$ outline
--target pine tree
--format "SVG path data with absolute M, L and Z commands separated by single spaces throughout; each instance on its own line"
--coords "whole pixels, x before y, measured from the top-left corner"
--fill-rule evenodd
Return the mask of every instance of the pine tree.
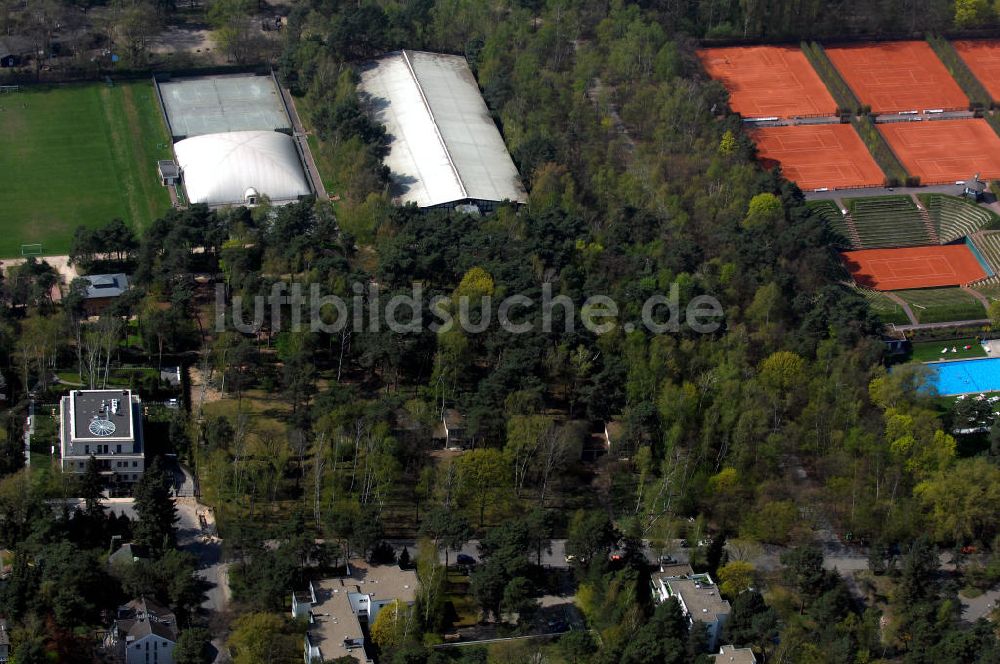
M 175 524 L 177 517 L 173 498 L 170 491 L 171 485 L 170 477 L 160 459 L 156 459 L 146 470 L 135 488 L 135 507 L 138 517 L 134 530 L 134 541 L 147 546 L 153 551 L 160 552 L 173 546 L 176 540 Z
M 91 455 L 88 461 L 85 472 L 80 479 L 80 495 L 84 501 L 86 515 L 91 518 L 104 517 L 104 507 L 102 501 L 105 482 L 99 470 L 95 456 Z

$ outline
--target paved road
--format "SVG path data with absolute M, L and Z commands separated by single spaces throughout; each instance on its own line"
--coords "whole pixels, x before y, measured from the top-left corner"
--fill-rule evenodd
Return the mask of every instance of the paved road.
M 984 325 L 990 322 L 988 319 L 980 319 L 978 320 L 973 320 L 957 321 L 937 323 L 928 323 L 912 325 L 891 325 L 892 328 L 899 331 L 923 330 L 930 329 L 938 329 L 955 327 L 978 326 Z
M 960 595 L 959 598 L 962 604 L 962 618 L 970 622 L 974 622 L 980 618 L 988 618 L 994 607 L 1000 606 L 1000 587 L 986 592 L 975 598 L 965 598 Z
M 208 536 L 214 535 L 214 528 L 210 525 L 207 530 L 202 528 L 198 518 L 198 512 L 204 512 L 209 508 L 199 504 L 192 498 L 179 498 L 175 501 L 178 517 L 177 529 L 178 539 L 178 548 L 191 552 L 197 557 L 199 566 L 198 574 L 212 586 L 206 593 L 207 599 L 202 605 L 207 611 L 222 612 L 226 610 L 231 596 L 228 585 L 228 565 L 222 562 L 222 540 Z M 133 521 L 137 519 L 133 498 L 111 498 L 102 501 L 109 512 L 119 516 L 124 515 Z M 71 499 L 68 504 L 82 508 L 84 501 L 80 499 Z
M 197 515 L 206 511 L 206 507 L 197 503 L 194 498 L 178 498 L 176 502 L 178 517 L 178 547 L 192 553 L 198 558 L 199 568 L 198 574 L 211 585 L 206 594 L 206 599 L 202 606 L 206 611 L 222 613 L 227 609 L 230 598 L 230 592 L 228 584 L 228 564 L 222 561 L 222 541 L 214 536 L 214 528 L 202 529 Z
M 566 539 L 551 539 L 548 548 L 543 549 L 540 564 L 544 567 L 556 569 L 567 569 L 572 566 L 566 560 Z M 449 564 L 455 564 L 457 554 L 469 555 L 477 561 L 480 559 L 479 540 L 470 540 L 463 545 L 459 551 L 449 550 L 447 556 Z M 416 554 L 416 541 L 405 539 L 391 539 L 386 541 L 398 552 L 406 545 L 412 557 Z M 681 548 L 678 540 L 670 554 L 681 563 L 688 563 L 688 554 L 686 550 Z M 647 560 L 654 561 L 659 555 L 651 549 L 648 541 L 644 541 L 643 552 Z M 529 557 L 533 563 L 536 557 L 536 552 L 532 550 Z M 441 563 L 445 561 L 445 552 L 441 551 L 440 556 Z
M 875 187 L 852 189 L 840 189 L 825 191 L 810 191 L 804 192 L 805 200 L 832 200 L 840 198 L 851 198 L 875 196 L 924 194 L 929 193 L 942 193 L 954 195 L 962 194 L 962 188 L 953 184 L 944 185 L 932 185 L 917 187 L 896 187 L 892 188 L 880 187 Z

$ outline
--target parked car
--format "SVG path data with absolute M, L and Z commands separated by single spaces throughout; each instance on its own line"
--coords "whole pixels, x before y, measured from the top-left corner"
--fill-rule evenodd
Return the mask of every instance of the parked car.
M 456 559 L 457 564 L 463 566 L 472 566 L 476 565 L 477 561 L 474 557 L 467 554 L 459 553 Z

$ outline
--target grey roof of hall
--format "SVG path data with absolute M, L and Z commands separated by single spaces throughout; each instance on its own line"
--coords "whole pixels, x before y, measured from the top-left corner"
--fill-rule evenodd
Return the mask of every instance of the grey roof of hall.
M 376 120 L 385 125 L 389 141 L 389 152 L 384 161 L 391 171 L 395 201 L 401 204 L 414 203 L 421 207 L 430 207 L 469 200 L 526 202 L 527 197 L 512 159 L 481 95 L 476 81 L 464 57 L 418 51 L 403 50 L 391 53 L 365 64 L 360 71 L 361 82 L 359 86 Z

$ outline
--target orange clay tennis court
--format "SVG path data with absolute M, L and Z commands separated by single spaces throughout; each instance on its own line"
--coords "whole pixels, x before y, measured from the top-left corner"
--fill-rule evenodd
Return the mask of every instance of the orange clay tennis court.
M 828 124 L 824 125 L 796 125 L 754 128 L 749 133 L 757 145 L 759 158 L 765 168 L 770 168 L 780 163 L 784 177 L 793 181 L 803 190 L 823 188 L 849 188 L 869 186 L 883 186 L 885 177 L 853 127 L 848 124 Z
M 882 291 L 963 285 L 988 276 L 966 244 L 953 245 L 915 247 L 891 249 L 861 250 L 841 253 L 845 265 L 852 276 L 859 285 Z
M 711 77 L 722 82 L 730 94 L 730 107 L 745 118 L 777 117 L 781 118 L 836 115 L 836 103 L 808 61 L 800 48 L 779 46 L 751 46 L 747 47 L 715 48 L 699 50 L 696 54 Z
M 905 41 L 826 48 L 827 54 L 861 103 L 869 105 L 875 114 L 931 110 L 963 110 L 968 108 L 969 100 L 929 45 L 923 41 Z
M 1000 178 L 1000 139 L 985 119 L 967 119 L 879 124 L 878 128 L 910 175 L 919 176 L 922 184 L 945 184 L 968 179 L 977 173 L 984 179 Z
M 959 40 L 952 43 L 957 52 L 975 76 L 983 85 L 994 100 L 1000 100 L 1000 41 L 992 40 Z

